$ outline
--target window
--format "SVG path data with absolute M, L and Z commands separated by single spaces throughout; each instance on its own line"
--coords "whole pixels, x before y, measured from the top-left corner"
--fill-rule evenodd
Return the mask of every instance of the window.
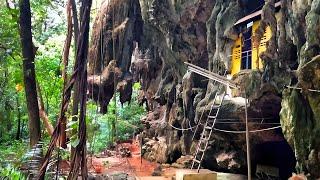
M 245 51 L 247 52 L 243 52 L 242 55 L 241 63 L 241 67 L 242 71 L 244 69 L 252 69 L 251 65 L 252 63 L 252 52 L 250 51 Z
M 241 64 L 241 70 L 244 69 L 251 69 L 252 59 L 252 39 L 251 41 L 252 33 L 252 27 L 250 27 L 246 29 L 245 32 L 241 33 L 243 34 L 243 39 L 242 43 L 243 43 L 242 49 Z

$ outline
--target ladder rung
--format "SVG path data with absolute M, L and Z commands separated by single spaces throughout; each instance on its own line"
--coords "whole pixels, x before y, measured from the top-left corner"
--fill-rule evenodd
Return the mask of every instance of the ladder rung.
M 210 140 L 209 139 L 209 138 L 204 138 L 203 137 L 202 142 L 205 143 Z
M 208 116 L 208 118 L 214 119 L 218 116 Z
M 203 138 L 201 139 L 200 140 L 200 144 L 202 141 L 203 144 L 207 143 L 208 140 L 209 142 L 209 138 Z
M 220 105 L 214 105 L 213 104 L 212 109 L 216 109 L 220 108 Z
M 209 137 L 205 136 L 204 136 L 200 138 L 200 141 L 208 141 L 209 139 Z
M 198 151 L 203 152 L 205 152 L 205 149 L 199 148 Z
M 201 161 L 194 158 L 193 161 L 199 164 L 201 163 Z
M 208 126 L 206 126 L 205 129 L 212 130 L 212 127 Z
M 198 150 L 199 149 L 201 149 L 201 144 L 203 144 L 205 146 L 207 142 L 208 141 L 200 141 L 199 146 Z

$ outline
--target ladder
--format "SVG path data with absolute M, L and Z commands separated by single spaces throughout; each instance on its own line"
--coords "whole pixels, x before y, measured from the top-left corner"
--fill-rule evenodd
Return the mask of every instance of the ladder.
M 214 129 L 214 126 L 216 122 L 222 103 L 226 94 L 226 90 L 224 88 L 220 97 L 222 97 L 220 102 L 216 102 L 219 96 L 219 94 L 222 89 L 223 85 L 219 83 L 214 99 L 210 108 L 210 112 L 209 113 L 206 121 L 203 127 L 203 130 L 201 134 L 193 160 L 192 164 L 191 169 L 197 169 L 197 172 L 199 172 L 203 158 L 207 149 L 209 140 Z M 194 133 L 196 134 L 198 127 L 200 124 L 201 119 L 200 118 L 196 129 Z
M 203 110 L 200 117 L 197 122 L 196 128 L 193 135 L 192 140 L 193 141 L 195 137 L 198 130 L 200 124 L 201 124 L 200 122 L 204 112 L 204 110 Z M 221 85 L 219 82 L 215 81 L 213 82 L 213 86 L 215 86 L 218 82 L 218 86 Z M 211 112 L 213 108 L 213 106 L 214 104 L 212 104 L 210 108 L 211 110 L 209 114 L 209 116 Z M 226 75 L 227 71 L 225 71 L 223 75 L 224 76 Z M 217 95 L 217 94 L 215 94 L 214 101 L 214 103 Z M 219 86 L 217 92 L 221 91 L 220 90 L 220 87 Z M 207 108 L 209 104 L 205 106 L 205 110 Z M 207 102 L 208 104 L 208 101 Z

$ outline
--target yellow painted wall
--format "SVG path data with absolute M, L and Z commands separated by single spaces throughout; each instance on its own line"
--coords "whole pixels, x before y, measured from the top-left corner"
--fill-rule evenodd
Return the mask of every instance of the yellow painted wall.
M 266 51 L 266 42 L 269 41 L 272 35 L 271 28 L 268 26 L 266 29 L 264 36 L 261 39 L 261 41 L 259 47 L 260 48 L 252 47 L 252 69 L 262 69 L 263 67 L 262 61 L 260 57 L 259 59 L 259 56 L 262 52 Z M 256 21 L 255 23 L 254 21 L 252 28 L 252 33 L 254 37 L 255 32 L 258 28 L 260 23 L 260 21 Z
M 269 27 L 267 27 L 264 35 L 262 38 L 260 43 L 259 48 L 252 47 L 252 69 L 262 69 L 263 67 L 262 61 L 260 57 L 259 59 L 259 55 L 263 52 L 266 51 L 266 42 L 269 41 L 272 35 L 271 28 Z M 232 49 L 231 70 L 231 74 L 232 76 L 237 73 L 240 72 L 241 68 L 241 52 L 242 46 L 241 33 L 239 37 L 236 41 Z M 254 37 L 255 32 L 258 28 L 260 23 L 260 20 L 253 22 L 252 30 L 252 34 Z M 278 14 L 277 19 L 279 15 Z M 253 42 L 252 45 L 253 47 Z
M 263 63 L 261 59 L 259 56 L 262 52 L 266 51 L 266 42 L 269 41 L 272 35 L 271 28 L 267 27 L 264 35 L 262 38 L 260 43 L 259 48 L 254 48 L 254 43 L 252 42 L 252 69 L 262 69 L 263 67 Z M 231 77 L 236 74 L 240 72 L 241 68 L 242 48 L 242 35 L 240 32 L 239 38 L 236 40 L 232 49 L 231 64 Z M 253 22 L 252 29 L 252 36 L 254 36 L 255 32 L 259 26 L 260 24 L 260 20 Z M 280 14 L 281 13 L 276 13 L 276 19 L 279 20 Z M 232 96 L 234 96 L 236 92 L 234 91 L 236 90 L 232 90 Z M 250 38 L 253 39 L 253 37 Z
M 242 42 L 241 37 L 242 39 L 241 34 L 237 40 L 236 40 L 234 45 L 232 49 L 231 72 L 231 74 L 232 76 L 240 71 L 241 63 L 241 56 Z

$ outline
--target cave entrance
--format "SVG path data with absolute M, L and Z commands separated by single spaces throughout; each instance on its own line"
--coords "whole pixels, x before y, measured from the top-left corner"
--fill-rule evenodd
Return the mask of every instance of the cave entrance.
M 293 151 L 285 139 L 281 141 L 275 141 L 265 142 L 257 145 L 256 144 L 255 149 L 253 154 L 256 156 L 254 157 L 255 161 L 253 163 L 253 172 L 257 175 L 261 174 L 263 173 L 267 175 L 271 175 L 278 171 L 278 176 L 282 179 L 287 179 L 291 176 L 295 169 L 296 159 Z
M 281 179 L 287 179 L 291 176 L 295 169 L 296 160 L 295 155 L 293 150 L 288 143 L 283 134 L 282 129 L 280 125 L 280 118 L 279 114 L 281 110 L 281 106 L 282 98 L 275 94 L 269 92 L 265 92 L 261 98 L 257 99 L 255 103 L 252 104 L 252 108 L 249 108 L 249 112 L 251 117 L 260 117 L 263 119 L 252 120 L 252 122 L 259 123 L 259 126 L 251 129 L 260 129 L 274 127 L 278 127 L 273 130 L 268 130 L 263 132 L 251 133 L 252 143 L 252 173 L 256 175 L 261 178 L 268 176 L 277 177 Z

